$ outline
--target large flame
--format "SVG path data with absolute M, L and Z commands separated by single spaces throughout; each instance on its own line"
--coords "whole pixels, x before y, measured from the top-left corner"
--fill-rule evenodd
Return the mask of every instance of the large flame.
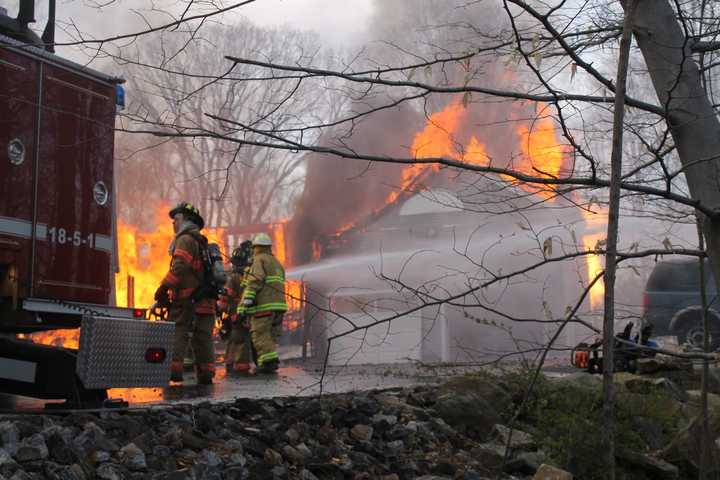
M 276 223 L 270 225 L 271 229 L 270 234 L 272 238 L 273 246 L 273 253 L 283 266 L 288 267 L 287 263 L 289 258 L 285 232 L 287 222 Z
M 414 138 L 411 150 L 413 158 L 445 157 L 472 164 L 486 166 L 490 164 L 486 146 L 478 139 L 479 135 L 471 135 L 463 149 L 460 138 L 463 121 L 467 112 L 461 102 L 456 100 L 448 105 L 443 111 L 432 114 L 428 119 L 426 125 Z M 549 178 L 560 178 L 567 155 L 567 148 L 560 140 L 553 120 L 548 117 L 538 117 L 529 124 L 520 124 L 515 130 L 520 151 L 520 156 L 507 166 L 518 173 L 531 176 Z M 594 250 L 598 241 L 604 238 L 604 220 L 601 215 L 596 216 L 584 211 L 583 215 L 585 219 L 587 229 L 591 232 L 582 239 L 583 247 L 587 250 Z M 437 165 L 429 164 L 412 164 L 403 169 L 401 191 L 392 192 L 387 201 L 393 201 L 424 174 L 437 169 Z M 556 194 L 554 187 L 518 181 L 509 175 L 501 175 L 502 179 L 547 200 L 554 198 Z M 600 255 L 588 255 L 586 261 L 587 274 L 589 281 L 596 277 L 603 269 Z M 590 291 L 590 299 L 591 309 L 595 310 L 602 305 L 604 293 L 604 284 L 599 280 Z
M 604 244 L 606 236 L 606 215 L 600 214 L 594 214 L 587 211 L 583 211 L 586 227 L 591 233 L 584 235 L 582 240 L 584 249 L 590 251 L 600 249 Z M 602 256 L 598 255 L 586 255 L 586 263 L 588 282 L 592 281 L 596 277 L 604 270 Z M 589 293 L 591 310 L 595 311 L 599 309 L 603 306 L 604 298 L 604 282 L 601 278 L 592 288 Z

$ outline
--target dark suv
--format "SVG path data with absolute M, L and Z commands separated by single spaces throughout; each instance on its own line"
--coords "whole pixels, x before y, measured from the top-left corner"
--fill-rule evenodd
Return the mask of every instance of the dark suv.
M 665 261 L 657 263 L 650 276 L 646 285 L 643 300 L 644 320 L 654 326 L 653 334 L 658 336 L 669 335 L 676 336 L 680 345 L 687 343 L 700 348 L 703 344 L 700 288 L 699 263 L 696 259 Z M 710 266 L 706 260 L 704 268 L 707 300 L 710 307 L 708 312 L 711 328 L 711 344 L 713 351 L 720 346 L 720 302 L 717 298 L 717 292 Z

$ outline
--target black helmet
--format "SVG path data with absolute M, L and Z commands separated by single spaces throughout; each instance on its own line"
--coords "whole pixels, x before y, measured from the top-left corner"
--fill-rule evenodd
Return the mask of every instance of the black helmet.
M 170 218 L 174 218 L 175 214 L 181 213 L 186 216 L 187 219 L 194 223 L 198 225 L 199 229 L 204 229 L 204 220 L 200 214 L 199 210 L 192 204 L 188 202 L 179 202 L 173 209 L 169 211 Z
M 238 269 L 242 269 L 250 264 L 250 259 L 252 255 L 252 241 L 246 240 L 240 244 L 240 246 L 233 250 L 230 260 L 232 265 Z

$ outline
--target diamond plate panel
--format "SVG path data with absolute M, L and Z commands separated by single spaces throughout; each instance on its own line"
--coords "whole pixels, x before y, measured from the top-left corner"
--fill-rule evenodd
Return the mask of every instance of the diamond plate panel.
M 165 322 L 141 320 L 132 320 L 114 317 L 83 316 L 76 371 L 85 388 L 119 388 L 165 386 L 169 381 L 175 323 Z M 145 359 L 145 354 L 148 348 L 163 348 L 167 353 L 163 363 L 148 363 Z

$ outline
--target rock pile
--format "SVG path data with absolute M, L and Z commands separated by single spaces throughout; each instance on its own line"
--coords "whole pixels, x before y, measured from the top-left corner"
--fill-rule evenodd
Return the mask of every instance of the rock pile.
M 582 478 L 593 461 L 598 461 L 599 425 L 592 424 L 600 408 L 600 378 L 581 373 L 560 380 L 544 381 L 514 430 L 508 429 L 507 422 L 524 395 L 525 382 L 484 375 L 456 377 L 442 385 L 333 395 L 313 398 L 238 399 L 230 403 L 210 403 L 150 409 L 88 413 L 0 416 L 0 480 L 92 480 L 149 479 L 153 480 L 336 479 L 426 480 L 537 479 L 572 479 L 570 472 L 556 468 L 559 462 Z M 666 479 L 697 478 L 698 454 L 698 392 L 670 380 L 618 373 L 618 409 L 624 419 L 617 427 L 632 434 L 616 448 L 619 467 L 634 479 Z M 720 396 L 710 395 L 712 431 L 720 430 Z M 711 451 L 713 466 L 720 473 L 720 437 Z
M 336 395 L 319 398 L 278 398 L 270 400 L 239 399 L 229 404 L 204 404 L 157 410 L 49 415 L 17 415 L 0 418 L 0 479 L 18 480 L 37 479 L 82 480 L 95 478 L 106 480 L 135 479 L 179 480 L 188 479 L 362 479 L 449 478 L 486 479 L 503 461 L 507 428 L 499 424 L 488 426 L 481 437 L 469 432 L 461 433 L 442 418 L 431 407 L 445 408 L 442 392 L 428 387 L 412 389 Z M 512 442 L 514 455 L 509 458 L 507 478 L 530 477 L 543 461 L 534 451 L 534 443 L 528 434 L 515 431 Z M 488 410 L 488 421 L 498 419 Z

